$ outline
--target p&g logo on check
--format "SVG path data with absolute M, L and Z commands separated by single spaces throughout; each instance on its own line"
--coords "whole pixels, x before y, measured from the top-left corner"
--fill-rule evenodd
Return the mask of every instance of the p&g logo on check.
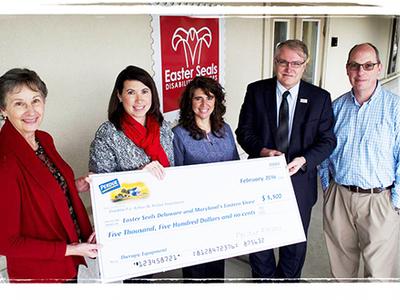
M 100 184 L 99 187 L 101 193 L 104 194 L 106 193 L 114 190 L 120 188 L 120 185 L 118 179 L 113 179 L 113 180 Z

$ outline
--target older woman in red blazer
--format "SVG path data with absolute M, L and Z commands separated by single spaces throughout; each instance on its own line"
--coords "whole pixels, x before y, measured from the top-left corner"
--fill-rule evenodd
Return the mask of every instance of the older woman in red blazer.
M 14 282 L 24 280 L 45 282 L 54 281 L 62 282 L 76 279 L 79 264 L 86 264 L 83 256 L 96 257 L 98 248 L 89 219 L 78 193 L 89 189 L 83 177 L 75 181 L 73 171 L 58 153 L 50 135 L 38 129 L 43 117 L 47 87 L 35 72 L 25 69 L 12 69 L 0 77 L 0 111 L 5 123 L 0 132 L 0 255 L 6 256 L 9 279 Z

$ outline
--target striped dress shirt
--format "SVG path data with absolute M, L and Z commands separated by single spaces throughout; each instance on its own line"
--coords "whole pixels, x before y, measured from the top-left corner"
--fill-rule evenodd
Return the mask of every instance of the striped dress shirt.
M 334 132 L 337 138 L 337 145 L 330 157 L 321 163 L 319 171 L 324 191 L 329 185 L 330 179 L 341 185 L 353 185 L 364 189 L 393 186 L 392 191 L 392 204 L 396 207 L 400 207 L 400 97 L 382 88 L 379 81 L 375 90 L 370 99 L 361 106 L 356 100 L 352 90 L 336 99 L 332 105 L 335 119 Z

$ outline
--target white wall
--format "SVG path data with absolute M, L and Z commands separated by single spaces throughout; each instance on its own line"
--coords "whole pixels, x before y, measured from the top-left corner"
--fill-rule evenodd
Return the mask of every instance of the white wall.
M 151 24 L 151 16 L 147 15 L 96 16 L 82 15 L 22 16 L 0 16 L 0 74 L 14 67 L 26 67 L 36 70 L 49 87 L 49 94 L 46 107 L 46 114 L 42 128 L 51 133 L 61 154 L 71 165 L 77 175 L 85 174 L 87 169 L 89 145 L 99 124 L 107 118 L 106 114 L 109 97 L 117 74 L 128 64 L 138 65 L 152 73 Z M 239 112 L 248 83 L 262 78 L 263 70 L 270 70 L 271 19 L 256 18 L 226 17 L 225 22 L 225 87 L 227 95 L 227 109 L 226 120 L 235 131 L 237 125 Z M 369 41 L 377 45 L 381 53 L 383 65 L 386 66 L 391 22 L 389 17 L 350 17 L 331 17 L 328 29 L 328 42 L 333 35 L 339 37 L 339 46 L 335 48 L 328 46 L 327 53 L 325 87 L 335 98 L 350 88 L 345 71 L 345 64 L 349 49 L 356 43 Z
M 150 15 L 96 16 L 61 16 L 0 16 L 0 75 L 14 67 L 25 67 L 35 70 L 47 85 L 49 90 L 44 121 L 41 128 L 51 133 L 62 156 L 73 168 L 77 176 L 87 172 L 89 146 L 97 128 L 107 117 L 107 108 L 109 99 L 117 74 L 126 66 L 130 64 L 140 66 L 152 74 L 151 19 Z M 235 131 L 239 111 L 248 83 L 261 78 L 262 60 L 262 19 L 238 18 L 227 18 L 225 25 L 226 30 L 225 85 L 227 96 L 227 109 L 226 120 Z M 88 195 L 84 195 L 84 200 L 88 204 Z
M 151 70 L 150 16 L 28 16 L 1 16 L 0 21 L 0 51 L 1 55 L 0 70 L 1 74 L 13 67 L 25 67 L 35 70 L 48 86 L 49 94 L 47 98 L 46 111 L 42 129 L 51 133 L 63 158 L 70 163 L 77 176 L 87 173 L 88 155 L 89 145 L 99 124 L 105 120 L 109 97 L 117 74 L 126 66 L 130 64 L 136 64 L 147 70 Z
M 261 18 L 257 19 L 243 18 L 227 18 L 225 24 L 226 49 L 225 60 L 225 84 L 227 105 L 226 121 L 230 124 L 233 131 L 237 127 L 240 108 L 243 101 L 247 86 L 251 82 L 261 79 L 262 70 L 263 28 L 263 21 Z
M 371 42 L 377 47 L 380 52 L 381 59 L 383 66 L 382 74 L 385 74 L 387 65 L 388 53 L 387 55 L 389 45 L 391 20 L 389 17 L 381 17 L 361 17 L 357 18 L 353 17 L 332 17 L 330 20 L 330 30 L 328 34 L 328 44 L 326 56 L 327 57 L 325 73 L 326 77 L 324 88 L 331 92 L 332 100 L 351 89 L 346 73 L 345 66 L 349 50 L 356 44 L 367 42 Z M 338 37 L 338 47 L 330 47 L 330 43 L 331 37 Z
M 14 67 L 26 67 L 37 71 L 49 88 L 49 95 L 47 99 L 45 119 L 41 128 L 51 133 L 62 156 L 72 167 L 77 175 L 85 174 L 87 170 L 89 145 L 99 124 L 108 118 L 106 114 L 109 97 L 117 74 L 126 66 L 131 64 L 140 66 L 152 73 L 151 44 L 151 17 L 147 15 L 101 16 L 74 15 L 33 16 L 0 16 L 0 75 Z M 263 18 L 227 17 L 225 23 L 225 85 L 227 96 L 227 110 L 226 119 L 233 129 L 236 129 L 239 112 L 248 83 L 262 78 L 262 70 L 270 70 L 270 20 L 265 18 L 265 42 L 263 38 Z M 369 41 L 377 45 L 382 54 L 382 60 L 385 66 L 387 62 L 387 49 L 390 30 L 390 19 L 385 17 L 356 18 L 333 17 L 329 29 L 329 41 L 332 36 L 339 36 L 339 47 L 335 48 L 328 47 L 326 67 L 326 83 L 325 88 L 331 92 L 333 98 L 350 89 L 344 69 L 348 51 L 355 43 Z M 4 258 L 0 257 L 0 272 L 4 266 Z M 322 241 L 318 239 L 316 247 L 321 248 Z M 88 205 L 88 194 L 84 198 Z

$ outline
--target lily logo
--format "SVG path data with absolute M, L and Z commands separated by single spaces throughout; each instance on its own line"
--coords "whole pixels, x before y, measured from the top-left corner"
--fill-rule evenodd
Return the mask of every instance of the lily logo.
M 211 30 L 207 27 L 203 27 L 197 30 L 192 26 L 188 31 L 181 27 L 180 27 L 175 30 L 171 40 L 173 49 L 176 53 L 179 45 L 182 45 L 185 54 L 186 66 L 188 68 L 190 62 L 192 66 L 197 58 L 197 64 L 200 64 L 200 60 L 203 43 L 208 48 L 210 48 L 212 41 L 212 37 Z

